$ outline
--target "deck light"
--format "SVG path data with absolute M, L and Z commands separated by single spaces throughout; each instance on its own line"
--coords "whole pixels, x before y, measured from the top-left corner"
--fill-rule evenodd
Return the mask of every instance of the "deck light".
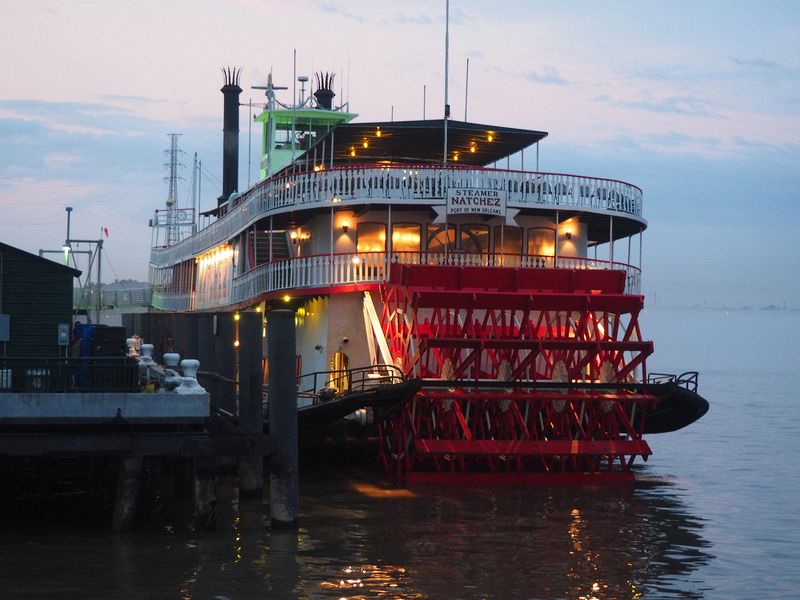
M 494 138 L 494 133 L 490 131 L 490 132 L 487 133 L 487 141 L 492 142 Z
M 353 145 L 351 148 L 350 155 L 351 157 L 355 157 L 356 155 L 355 148 Z
M 477 147 L 475 143 L 473 141 L 470 146 L 470 151 L 471 153 L 475 153 L 477 149 Z
M 572 232 L 571 230 L 567 230 L 564 235 L 567 240 L 571 240 L 572 238 Z
M 233 344 L 235 348 L 238 348 L 240 344 L 240 342 L 237 338 L 237 340 L 235 340 Z
M 457 151 L 453 153 L 453 161 L 458 161 L 459 159 L 459 151 L 458 153 Z
M 341 198 L 337 196 L 333 196 L 332 201 L 333 204 L 338 203 L 342 201 L 342 199 Z
M 240 314 L 238 313 L 234 313 L 234 321 L 239 321 L 240 319 Z
M 285 303 L 288 303 L 291 299 L 291 297 L 287 294 L 288 295 L 284 295 L 282 298 Z
M 365 137 L 362 144 L 364 148 L 368 148 L 368 141 Z
M 348 220 L 344 220 L 342 224 L 342 231 L 345 233 L 347 233 L 349 228 L 349 222 Z
M 376 132 L 376 137 L 381 137 L 382 134 L 381 129 L 380 127 L 377 127 Z

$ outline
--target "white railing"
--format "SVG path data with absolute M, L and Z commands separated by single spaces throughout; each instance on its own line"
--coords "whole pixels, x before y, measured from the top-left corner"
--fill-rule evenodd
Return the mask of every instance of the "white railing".
M 622 181 L 565 174 L 494 169 L 420 166 L 411 168 L 380 167 L 339 168 L 328 170 L 292 174 L 263 181 L 241 196 L 234 207 L 208 227 L 172 246 L 152 248 L 151 264 L 165 266 L 189 259 L 206 250 L 227 241 L 263 216 L 296 209 L 329 206 L 334 195 L 344 201 L 367 201 L 378 204 L 402 201 L 443 204 L 446 190 L 452 187 L 489 188 L 507 191 L 508 207 L 521 208 L 539 206 L 591 209 L 638 217 L 642 216 L 642 192 L 640 188 Z
M 175 312 L 184 312 L 194 310 L 194 301 L 193 294 L 189 292 L 185 293 L 172 293 L 162 292 L 154 290 L 152 293 L 151 305 L 155 308 L 161 310 Z
M 270 262 L 262 265 L 234 279 L 230 300 L 230 304 L 246 303 L 268 293 L 305 289 L 326 288 L 345 285 L 384 282 L 386 272 L 386 254 L 382 252 L 306 256 Z M 640 270 L 636 267 L 622 263 L 573 257 L 510 255 L 477 254 L 458 252 L 452 252 L 446 256 L 442 253 L 400 252 L 392 254 L 392 261 L 404 264 L 425 264 L 436 265 L 535 268 L 604 269 L 623 270 L 626 274 L 625 293 L 638 294 L 640 289 Z M 196 296 L 190 293 L 172 294 L 153 291 L 153 306 L 160 310 L 181 311 L 216 308 L 207 305 L 197 306 Z M 217 308 L 227 308 L 227 303 Z
M 143 288 L 119 289 L 102 289 L 100 302 L 103 307 L 125 307 L 138 306 L 145 307 L 150 305 L 152 293 L 150 287 Z M 89 289 L 73 288 L 73 308 L 78 308 L 83 309 L 96 307 L 97 302 L 96 293 L 96 289 Z

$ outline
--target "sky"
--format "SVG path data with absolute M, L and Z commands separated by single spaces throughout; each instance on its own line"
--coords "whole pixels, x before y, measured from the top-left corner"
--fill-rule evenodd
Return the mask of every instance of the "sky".
M 548 131 L 540 150 L 540 170 L 621 179 L 644 189 L 643 290 L 651 306 L 800 307 L 800 2 L 726 0 L 639 2 L 577 0 L 572 2 L 450 0 L 449 95 L 454 119 L 464 119 L 466 62 L 469 58 L 469 121 Z M 444 101 L 445 0 L 352 0 L 348 1 L 264 0 L 127 1 L 115 0 L 0 0 L 0 209 L 0 241 L 30 251 L 60 249 L 66 236 L 66 206 L 73 206 L 71 238 L 98 239 L 105 228 L 103 279 L 146 279 L 151 235 L 147 222 L 168 197 L 165 164 L 170 133 L 180 133 L 181 163 L 178 202 L 188 206 L 193 154 L 197 153 L 204 166 L 202 209 L 213 207 L 220 192 L 222 141 L 222 66 L 242 67 L 242 102 L 264 103 L 263 92 L 250 87 L 264 84 L 271 70 L 276 84 L 292 86 L 293 49 L 297 52 L 298 75 L 335 71 L 337 93 L 363 121 L 440 117 Z M 248 165 L 248 108 L 241 112 L 240 185 L 256 181 L 256 160 Z M 525 168 L 534 169 L 529 151 Z

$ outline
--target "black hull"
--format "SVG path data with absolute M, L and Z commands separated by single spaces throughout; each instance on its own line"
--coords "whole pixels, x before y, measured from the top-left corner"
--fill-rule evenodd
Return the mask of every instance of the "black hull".
M 657 385 L 658 389 L 651 390 L 657 394 L 658 400 L 656 407 L 648 412 L 644 429 L 645 434 L 665 433 L 679 430 L 693 423 L 705 415 L 709 408 L 709 403 L 697 393 L 673 383 Z

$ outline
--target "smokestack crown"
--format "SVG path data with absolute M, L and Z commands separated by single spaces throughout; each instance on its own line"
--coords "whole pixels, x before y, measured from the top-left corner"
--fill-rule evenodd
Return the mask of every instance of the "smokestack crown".
M 332 102 L 335 95 L 332 89 L 335 75 L 334 73 L 324 73 L 320 72 L 315 74 L 318 89 L 313 93 L 317 101 L 317 108 L 321 109 L 332 110 Z

